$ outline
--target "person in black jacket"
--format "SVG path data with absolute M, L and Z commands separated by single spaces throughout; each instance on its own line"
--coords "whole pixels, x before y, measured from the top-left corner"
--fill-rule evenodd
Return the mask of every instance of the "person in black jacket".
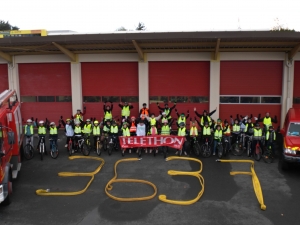
M 216 106 L 216 109 L 209 113 L 208 114 L 206 110 L 204 110 L 202 115 L 200 114 L 196 111 L 196 106 L 194 109 L 195 114 L 200 118 L 200 125 L 202 129 L 203 127 L 205 122 L 209 122 L 208 123 L 210 127 L 212 125 L 212 121 L 210 117 L 216 112 L 217 108 Z
M 166 104 L 165 102 L 165 106 L 164 108 L 160 107 L 158 101 L 157 104 L 158 108 L 164 112 L 168 115 L 169 115 L 168 118 L 169 123 L 172 118 L 171 115 L 173 108 L 174 110 L 176 106 L 176 102 L 174 102 L 174 104 L 170 109 L 167 102 Z

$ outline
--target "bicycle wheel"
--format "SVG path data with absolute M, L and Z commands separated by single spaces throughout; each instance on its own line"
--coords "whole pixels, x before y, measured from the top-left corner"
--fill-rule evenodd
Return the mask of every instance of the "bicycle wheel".
M 34 151 L 33 147 L 29 144 L 27 144 L 24 149 L 24 157 L 28 160 L 32 159 L 34 156 Z
M 42 144 L 41 143 L 39 147 L 40 151 L 41 161 L 43 160 L 44 150 L 44 145 Z
M 199 156 L 200 154 L 200 146 L 198 142 L 197 142 L 195 143 L 194 143 L 193 147 L 193 151 L 196 156 Z
M 72 142 L 69 142 L 68 145 L 68 151 L 70 157 L 72 154 Z
M 222 158 L 223 154 L 223 147 L 220 143 L 220 145 L 218 145 L 218 150 L 217 148 L 218 152 L 218 158 Z
M 250 149 L 251 151 L 251 146 L 249 142 L 248 141 L 247 148 L 247 155 L 249 158 L 251 154 Z
M 205 158 L 210 157 L 212 152 L 211 151 L 211 147 L 208 145 L 204 144 L 203 146 L 202 144 L 201 151 L 200 149 L 201 155 Z
M 167 152 L 167 147 L 165 146 L 163 146 L 163 152 L 164 158 L 166 158 Z
M 229 145 L 228 142 L 225 142 L 225 146 L 223 148 L 223 156 L 225 157 L 226 156 L 228 151 L 230 150 L 228 150 L 229 146 L 228 148 Z
M 260 147 L 261 146 L 256 146 L 255 150 L 253 154 L 255 160 L 258 161 L 261 159 L 262 155 L 262 151 Z
M 108 154 L 109 155 L 111 155 L 114 147 L 112 143 L 109 143 L 107 148 Z
M 108 139 L 104 138 L 103 143 L 103 150 L 106 151 L 107 151 L 108 147 L 107 142 L 107 140 Z
M 84 142 L 81 148 L 82 153 L 84 156 L 88 156 L 90 153 L 90 147 L 85 143 Z
M 97 144 L 96 154 L 99 156 L 101 155 L 102 144 L 98 141 Z
M 142 148 L 138 148 L 138 157 L 141 158 L 142 152 Z
M 54 159 L 56 159 L 57 158 L 59 153 L 58 150 L 57 146 L 54 144 L 53 143 L 52 148 L 50 152 L 51 157 Z
M 234 143 L 232 146 L 232 154 L 236 156 L 239 156 L 243 154 L 243 150 L 244 151 L 241 143 Z

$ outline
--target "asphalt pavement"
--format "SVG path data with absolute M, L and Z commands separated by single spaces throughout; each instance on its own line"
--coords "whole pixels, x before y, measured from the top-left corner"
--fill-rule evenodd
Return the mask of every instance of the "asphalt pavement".
M 300 202 L 300 167 L 293 168 L 285 173 L 278 167 L 278 157 L 273 164 L 267 164 L 263 161 L 255 162 L 255 169 L 261 185 L 265 204 L 267 209 L 262 211 L 255 195 L 251 175 L 241 175 L 231 176 L 229 171 L 250 171 L 250 165 L 243 163 L 216 163 L 217 157 L 201 158 L 203 165 L 202 174 L 205 182 L 204 193 L 198 202 L 188 206 L 174 205 L 162 202 L 158 199 L 158 195 L 165 194 L 169 199 L 180 200 L 187 200 L 194 199 L 198 194 L 201 187 L 198 180 L 194 177 L 188 176 L 171 176 L 167 174 L 168 170 L 194 171 L 199 169 L 199 163 L 175 160 L 165 162 L 161 153 L 155 157 L 151 154 L 144 154 L 141 161 L 121 163 L 118 167 L 118 178 L 129 178 L 146 180 L 155 184 L 159 192 L 152 200 L 136 202 L 119 202 L 108 197 L 104 190 L 107 183 L 114 175 L 114 163 L 122 157 L 120 152 L 115 152 L 110 156 L 104 151 L 100 157 L 105 160 L 105 164 L 85 193 L 77 196 L 39 196 L 34 192 L 38 189 L 48 189 L 59 192 L 76 191 L 83 189 L 91 178 L 87 177 L 59 177 L 57 172 L 89 172 L 95 170 L 99 164 L 99 161 L 85 159 L 69 160 L 67 151 L 64 147 L 66 138 L 62 134 L 59 143 L 60 154 L 57 159 L 53 159 L 48 155 L 41 161 L 37 152 L 32 160 L 24 160 L 18 178 L 14 181 L 12 202 L 8 207 L 0 206 L 0 224 L 18 225 L 45 224 L 78 224 L 82 225 L 105 224 L 123 224 L 127 225 L 150 224 L 223 224 L 236 224 L 243 225 L 262 224 L 266 225 L 299 224 L 300 216 L 299 212 Z M 121 197 L 139 197 L 151 195 L 154 191 L 151 187 L 144 184 L 130 183 L 118 183 L 113 185 L 112 194 Z M 230 156 L 226 159 L 249 159 L 245 153 L 242 157 Z M 136 158 L 137 154 L 126 154 L 124 158 Z M 173 156 L 175 151 L 170 151 L 168 156 Z M 91 152 L 91 156 L 98 157 L 95 153 Z

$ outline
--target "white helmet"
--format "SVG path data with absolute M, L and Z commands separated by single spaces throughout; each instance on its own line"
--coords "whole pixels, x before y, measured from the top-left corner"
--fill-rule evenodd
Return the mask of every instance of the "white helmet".
M 32 120 L 30 119 L 27 120 L 28 123 L 32 123 Z
M 40 122 L 39 120 L 39 124 L 44 124 L 44 121 L 42 119 Z
M 51 122 L 50 125 L 51 127 L 51 125 L 55 125 L 55 122 Z
M 91 122 L 91 120 L 89 119 L 87 119 L 86 122 Z
M 76 120 L 75 123 L 75 125 L 79 125 L 80 123 L 80 121 Z

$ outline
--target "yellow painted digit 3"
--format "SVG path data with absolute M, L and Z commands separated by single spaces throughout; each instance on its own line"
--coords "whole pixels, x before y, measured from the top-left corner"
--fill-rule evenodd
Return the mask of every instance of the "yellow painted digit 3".
M 159 200 L 160 200 L 167 203 L 181 205 L 190 205 L 198 201 L 201 197 L 204 191 L 204 179 L 200 173 L 201 173 L 202 169 L 202 162 L 199 160 L 194 158 L 182 157 L 169 157 L 165 160 L 169 161 L 172 160 L 187 160 L 192 161 L 199 162 L 200 166 L 200 167 L 199 171 L 192 171 L 188 172 L 184 171 L 179 171 L 169 170 L 168 173 L 169 175 L 174 176 L 178 175 L 189 176 L 193 176 L 199 179 L 200 184 L 202 187 L 202 188 L 197 197 L 194 199 L 186 201 L 173 200 L 167 199 L 166 195 L 159 195 Z
M 101 161 L 101 163 L 97 168 L 96 170 L 92 172 L 83 173 L 77 172 L 79 173 L 69 172 L 62 172 L 58 173 L 59 176 L 66 177 L 82 176 L 86 176 L 91 177 L 90 181 L 88 183 L 85 188 L 79 191 L 69 192 L 50 192 L 44 189 L 40 189 L 36 190 L 36 194 L 38 195 L 45 196 L 69 196 L 78 195 L 84 193 L 88 188 L 94 179 L 94 175 L 98 173 L 101 169 L 103 166 L 105 162 L 102 158 L 89 156 L 73 156 L 69 157 L 70 160 L 79 159 L 91 159 Z

